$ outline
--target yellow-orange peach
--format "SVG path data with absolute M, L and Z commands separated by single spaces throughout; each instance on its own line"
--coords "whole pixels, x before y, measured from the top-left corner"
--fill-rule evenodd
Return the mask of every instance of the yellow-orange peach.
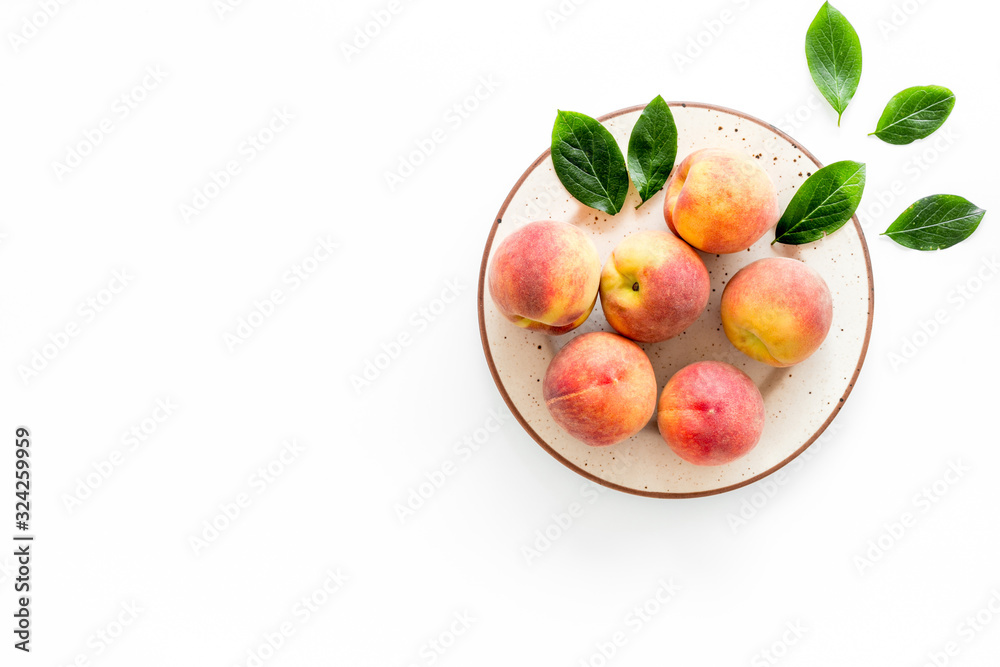
M 723 254 L 743 251 L 755 243 L 766 231 L 777 223 L 780 214 L 775 186 L 768 175 L 755 159 L 741 153 L 722 149 L 710 148 L 696 151 L 688 155 L 673 171 L 665 186 L 664 215 L 668 228 L 694 247 L 705 252 Z
M 489 271 L 488 283 L 491 296 L 501 314 L 518 326 L 555 335 L 564 334 L 581 325 L 591 313 L 596 302 L 600 282 L 601 264 L 595 245 L 585 233 L 571 224 L 549 220 L 529 223 L 503 240 L 493 256 Z
M 672 234 L 665 231 L 647 230 L 630 235 L 617 246 L 604 266 L 601 278 L 600 295 L 603 311 L 610 325 L 623 336 L 642 342 L 660 342 L 676 336 L 693 323 L 705 309 L 710 295 L 710 278 L 703 261 L 692 248 Z
M 765 417 L 764 403 L 760 391 L 747 375 L 733 366 L 719 361 L 701 361 L 686 366 L 672 376 L 662 392 L 657 409 L 657 422 L 662 438 L 679 457 L 693 464 L 702 466 L 723 465 L 744 456 L 756 446 L 763 432 Z
M 736 273 L 725 287 L 721 302 L 722 323 L 725 333 L 734 346 L 749 357 L 776 367 L 790 366 L 806 359 L 818 349 L 827 335 L 832 323 L 832 298 L 829 288 L 819 273 L 802 262 L 791 258 L 773 257 L 759 260 L 748 265 Z
M 649 422 L 656 407 L 657 384 L 650 360 L 638 345 L 618 335 L 604 332 L 595 332 L 577 336 L 558 352 L 547 369 L 543 383 L 543 397 L 553 419 L 572 436 L 591 446 L 606 446 L 620 442 L 636 434 Z

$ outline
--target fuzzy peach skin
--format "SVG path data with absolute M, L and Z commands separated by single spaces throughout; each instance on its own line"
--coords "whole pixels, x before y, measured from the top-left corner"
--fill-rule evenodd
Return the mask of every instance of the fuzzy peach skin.
M 621 334 L 636 341 L 652 343 L 666 340 L 679 334 L 694 322 L 706 308 L 710 294 L 710 277 L 703 261 L 692 248 L 672 234 L 665 231 L 647 230 L 630 235 L 617 246 L 606 263 L 601 276 L 600 297 L 604 313 L 611 326 Z
M 491 296 L 499 311 L 509 320 L 521 327 L 556 335 L 564 334 L 581 325 L 589 316 L 595 305 L 600 282 L 601 264 L 595 245 L 586 234 L 571 224 L 548 220 L 529 223 L 506 238 L 495 251 L 489 271 L 488 283 Z
M 690 154 L 674 169 L 665 186 L 664 216 L 669 229 L 696 248 L 705 252 L 723 254 L 743 251 L 750 247 L 770 228 L 776 224 L 780 216 L 775 186 L 769 176 L 755 159 L 741 153 L 709 147 Z
M 754 261 L 736 273 L 725 287 L 721 302 L 722 323 L 725 333 L 735 347 L 751 358 L 776 367 L 790 366 L 805 360 L 819 348 L 829 331 L 832 321 L 832 297 L 827 284 L 819 273 L 802 262 L 791 258 L 773 257 Z
M 666 385 L 660 397 L 657 412 L 657 422 L 662 438 L 680 458 L 695 465 L 710 466 L 726 464 L 745 455 L 757 445 L 764 427 L 765 417 L 764 403 L 760 392 L 748 375 L 731 365 L 716 361 L 702 361 L 688 365 L 673 375 Z
M 543 397 L 553 419 L 572 436 L 591 446 L 606 446 L 620 442 L 636 434 L 649 422 L 656 407 L 657 384 L 651 362 L 643 350 L 634 343 L 618 335 L 605 332 L 595 332 L 577 336 L 558 352 L 547 369 L 543 383 Z

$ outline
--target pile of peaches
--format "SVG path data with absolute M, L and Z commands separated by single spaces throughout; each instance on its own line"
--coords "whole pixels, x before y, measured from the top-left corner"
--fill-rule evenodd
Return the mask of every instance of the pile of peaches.
M 679 335 L 702 315 L 711 294 L 709 272 L 696 249 L 712 255 L 745 251 L 777 223 L 780 213 L 774 183 L 754 159 L 736 152 L 704 148 L 689 155 L 672 172 L 665 186 L 664 216 L 667 229 L 642 231 L 625 237 L 602 266 L 595 244 L 582 229 L 564 222 L 545 220 L 528 223 L 506 238 L 496 249 L 488 274 L 489 293 L 500 313 L 517 326 L 561 336 L 584 324 L 599 299 L 607 321 L 617 333 L 597 332 L 578 335 L 560 350 L 548 366 L 543 383 L 543 398 L 554 421 L 572 436 L 591 446 L 610 446 L 636 435 L 655 414 L 662 439 L 681 459 L 696 465 L 723 465 L 744 456 L 758 444 L 765 425 L 764 398 L 750 377 L 730 364 L 714 360 L 697 361 L 677 371 L 659 393 L 652 363 L 638 343 L 659 343 Z M 832 298 L 826 282 L 815 269 L 796 259 L 774 257 L 757 260 L 740 269 L 726 284 L 721 301 L 721 324 L 730 343 L 751 359 L 777 367 L 791 366 L 811 356 L 825 340 L 832 322 Z

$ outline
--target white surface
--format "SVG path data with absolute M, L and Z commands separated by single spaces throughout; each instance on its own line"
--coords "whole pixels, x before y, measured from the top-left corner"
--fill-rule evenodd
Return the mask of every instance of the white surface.
M 22 422 L 35 430 L 35 653 L 15 655 L 6 625 L 2 664 L 69 665 L 81 654 L 93 665 L 238 665 L 287 619 L 294 633 L 265 665 L 578 665 L 619 633 L 625 642 L 608 664 L 770 664 L 760 655 L 798 621 L 807 629 L 778 665 L 921 664 L 952 640 L 961 651 L 950 664 L 983 665 L 1000 654 L 1000 617 L 970 635 L 963 624 L 1000 591 L 996 413 L 998 293 L 996 196 L 996 5 L 985 3 L 925 3 L 885 40 L 877 23 L 893 16 L 893 2 L 839 1 L 861 35 L 866 72 L 841 125 L 813 87 L 804 62 L 803 35 L 820 2 L 583 2 L 553 31 L 545 17 L 559 2 L 404 2 L 390 24 L 350 63 L 339 45 L 386 3 L 245 2 L 220 20 L 210 0 L 68 2 L 17 54 L 4 40 L 0 327 L 5 372 L 0 375 L 3 438 Z M 876 318 L 868 362 L 832 436 L 777 487 L 762 484 L 712 498 L 675 502 L 596 492 L 538 447 L 507 415 L 484 362 L 476 324 L 475 284 L 488 228 L 511 183 L 548 141 L 557 107 L 594 114 L 646 102 L 656 94 L 734 107 L 781 125 L 825 162 L 851 158 L 869 163 L 869 183 L 862 212 L 875 266 Z M 909 251 L 876 236 L 913 199 L 939 192 L 962 194 L 991 212 L 970 241 L 936 255 Z M 930 141 L 898 148 L 867 137 L 889 97 L 907 86 L 930 83 L 951 86 L 959 100 L 946 126 Z M 67 511 L 62 499 L 168 396 L 180 407 L 76 511 Z M 113 120 L 112 134 L 62 183 L 51 165 L 106 116 Z M 242 170 L 203 213 L 186 226 L 177 208 L 231 160 Z M 242 492 L 253 501 L 207 550 L 195 556 L 188 538 Z M 15 369 L 72 321 L 81 333 L 26 387 Z M 231 354 L 223 337 L 277 288 L 285 300 L 245 344 Z M 393 192 L 383 174 L 437 129 L 444 142 Z M 443 466 L 455 474 L 402 526 L 393 507 Z M 241 144 L 284 105 L 296 118 L 250 162 Z M 915 519 L 877 564 L 859 573 L 854 560 L 907 512 Z M 338 566 L 351 580 L 308 618 L 292 609 Z M 283 277 L 327 234 L 341 247 L 299 286 Z M 410 343 L 360 394 L 350 378 L 402 334 Z M 155 64 L 169 74 L 126 119 L 114 105 Z M 286 437 L 306 448 L 262 494 L 254 472 L 279 455 Z M 77 309 L 125 268 L 133 279 L 92 322 Z M 530 565 L 521 548 L 571 507 L 578 516 Z M 144 609 L 106 651 L 93 636 L 134 600 Z M 442 656 L 427 647 L 465 611 L 476 621 Z M 937 503 L 916 497 L 948 472 L 951 460 L 969 467 Z M 5 33 L 38 10 L 35 1 L 8 0 L 0 12 Z M 2 541 L 9 546 L 12 454 L 2 461 Z M 477 90 L 481 76 L 497 85 L 465 120 L 451 109 Z M 703 53 L 680 72 L 672 55 L 702 32 Z M 493 423 L 491 410 L 507 420 L 477 452 L 462 443 Z M 911 360 L 895 367 L 888 356 L 914 337 L 923 344 Z M 654 601 L 662 578 L 683 587 L 666 605 Z M 2 616 L 12 622 L 12 582 L 3 571 Z M 735 531 L 729 519 L 754 500 L 762 507 Z M 920 326 L 939 311 L 945 321 L 927 341 Z M 631 611 L 648 602 L 652 617 Z
M 613 331 L 599 304 L 583 326 L 561 337 L 518 328 L 498 312 L 485 286 L 484 317 L 493 362 L 513 404 L 539 437 L 576 468 L 612 484 L 643 494 L 705 494 L 733 487 L 764 474 L 788 461 L 821 431 L 852 384 L 866 340 L 871 303 L 865 249 L 854 221 L 818 244 L 772 245 L 774 231 L 767 232 L 748 250 L 724 255 L 699 252 L 709 271 L 712 289 L 706 311 L 680 335 L 658 344 L 640 344 L 652 362 L 660 392 L 674 373 L 694 361 L 713 360 L 729 362 L 750 376 L 764 397 L 766 419 L 760 443 L 744 457 L 723 466 L 696 466 L 682 460 L 665 445 L 654 417 L 638 434 L 612 447 L 591 447 L 571 436 L 555 423 L 546 407 L 540 384 L 554 355 L 575 336 L 592 331 Z M 731 345 L 721 327 L 720 303 L 726 283 L 742 268 L 765 257 L 791 257 L 816 269 L 828 284 L 833 300 L 834 320 L 825 342 L 810 358 L 792 368 L 775 368 L 748 358 Z M 663 211 L 665 193 L 663 189 L 640 207 L 639 193 L 632 186 L 621 212 L 610 217 L 573 200 L 557 178 L 550 157 L 544 158 L 517 188 L 490 247 L 491 257 L 500 243 L 532 218 L 561 220 L 578 226 L 594 241 L 603 262 L 630 233 L 647 229 L 666 230 Z M 678 163 L 700 148 L 723 148 L 754 156 L 776 186 L 780 210 L 784 210 L 799 185 L 819 167 L 799 147 L 763 125 L 735 114 L 703 107 L 674 105 L 672 110 L 678 129 Z M 633 111 L 604 121 L 624 153 L 640 111 Z

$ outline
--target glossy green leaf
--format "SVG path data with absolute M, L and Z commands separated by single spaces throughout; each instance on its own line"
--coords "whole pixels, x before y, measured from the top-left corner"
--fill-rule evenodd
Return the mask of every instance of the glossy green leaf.
M 628 190 L 629 178 L 622 152 L 612 134 L 597 119 L 575 112 L 559 111 L 553 128 L 551 152 L 556 174 L 571 195 L 583 204 L 613 215 L 621 210 Z
M 678 137 L 676 125 L 670 108 L 661 96 L 657 96 L 645 108 L 636 123 L 631 134 L 628 149 L 628 172 L 641 197 L 640 206 L 658 192 L 664 185 L 673 167 L 676 158 Z
M 968 238 L 978 227 L 986 212 L 960 196 L 939 194 L 920 199 L 905 210 L 890 226 L 883 234 L 888 236 L 897 243 L 906 247 L 923 251 L 939 250 L 950 247 Z
M 806 179 L 792 198 L 777 225 L 774 243 L 797 245 L 815 241 L 837 230 L 850 220 L 860 203 L 865 185 L 866 169 L 865 164 L 851 161 L 841 161 L 823 167 Z
M 903 145 L 928 137 L 943 124 L 950 114 L 955 104 L 955 96 L 949 89 L 939 86 L 918 86 L 905 89 L 893 97 L 886 106 L 878 122 L 876 130 L 871 133 L 890 144 Z
M 860 80 L 862 68 L 862 56 L 860 40 L 853 27 L 843 14 L 826 2 L 820 9 L 807 30 L 805 48 L 808 66 L 812 77 L 819 90 L 837 112 L 839 127 L 840 119 L 854 95 Z

